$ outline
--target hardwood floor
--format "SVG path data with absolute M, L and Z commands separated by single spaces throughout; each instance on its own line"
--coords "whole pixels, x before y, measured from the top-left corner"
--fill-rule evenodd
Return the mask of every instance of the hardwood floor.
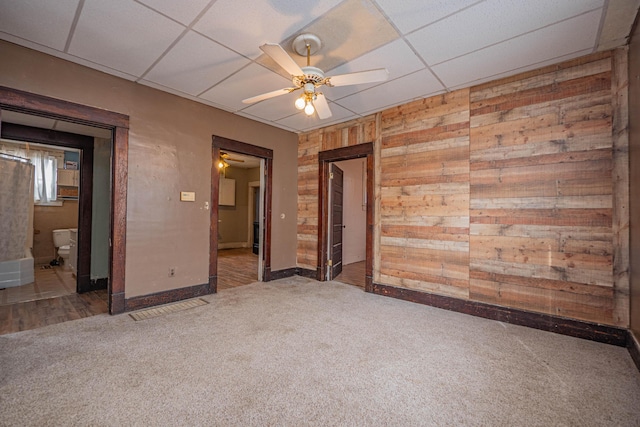
M 222 249 L 218 251 L 218 291 L 245 285 L 258 281 L 258 255 L 253 254 L 250 248 L 240 248 L 238 249 Z
M 365 261 L 364 261 L 343 265 L 342 273 L 336 278 L 334 280 L 339 282 L 356 286 L 362 288 L 364 291 L 365 283 Z
M 76 285 L 71 272 L 60 267 L 44 268 L 37 266 L 35 272 L 35 282 L 21 286 L 0 290 L 0 335 L 10 333 L 33 329 L 48 325 L 82 318 L 108 312 L 108 298 L 106 290 L 95 291 L 82 294 L 75 293 Z

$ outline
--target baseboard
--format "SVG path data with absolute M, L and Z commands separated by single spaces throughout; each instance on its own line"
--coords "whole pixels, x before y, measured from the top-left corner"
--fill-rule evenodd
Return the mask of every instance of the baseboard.
M 633 331 L 628 331 L 628 335 L 627 346 L 629 352 L 635 364 L 640 372 L 640 344 L 634 335 Z
M 218 249 L 231 249 L 246 248 L 250 248 L 251 246 L 252 245 L 246 242 L 228 242 L 226 243 L 218 243 Z
M 89 281 L 85 281 L 81 284 L 79 281 L 78 285 L 78 293 L 84 293 L 108 288 L 108 278 L 101 278 L 99 279 L 90 279 Z
M 284 270 L 271 271 L 270 274 L 269 280 L 275 280 L 292 277 L 296 274 L 298 269 L 295 267 L 291 267 L 293 268 L 283 269 Z
M 318 280 L 317 279 L 317 272 L 314 270 L 302 268 L 296 268 L 296 272 L 295 274 L 300 276 L 309 278 Z
M 583 321 L 500 306 L 450 297 L 374 283 L 373 288 L 373 293 L 467 314 L 490 319 L 566 335 L 619 346 L 627 346 L 629 332 L 625 329 Z
M 152 294 L 129 298 L 124 300 L 124 311 L 132 311 L 150 307 L 174 302 L 206 295 L 211 294 L 211 288 L 208 282 L 207 284 L 196 285 L 188 287 L 165 291 Z

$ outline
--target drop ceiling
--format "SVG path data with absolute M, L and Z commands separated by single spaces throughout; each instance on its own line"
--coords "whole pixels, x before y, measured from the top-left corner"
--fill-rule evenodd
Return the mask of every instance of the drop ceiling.
M 637 13 L 640 0 L 267 0 L 0 0 L 0 38 L 148 86 L 294 132 L 302 132 L 353 119 L 416 99 L 434 95 L 626 44 Z M 322 121 L 316 116 L 308 117 L 294 108 L 295 93 L 248 105 L 241 102 L 244 98 L 291 86 L 290 77 L 258 48 L 265 43 L 280 43 L 301 66 L 306 65 L 306 59 L 292 52 L 291 41 L 300 33 L 313 33 L 322 40 L 323 46 L 311 59 L 311 64 L 332 75 L 384 67 L 389 70 L 389 79 L 384 82 L 322 89 L 334 115 Z

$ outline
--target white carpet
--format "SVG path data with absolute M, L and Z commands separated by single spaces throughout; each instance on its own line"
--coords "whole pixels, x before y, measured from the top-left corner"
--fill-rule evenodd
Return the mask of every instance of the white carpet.
M 128 315 L 102 315 L 0 337 L 0 425 L 106 425 L 331 426 L 485 425 L 490 426 L 640 426 L 640 376 L 626 349 L 474 317 L 366 293 L 357 288 L 333 282 L 323 283 L 297 277 L 263 284 L 257 283 L 204 297 L 210 304 L 137 322 Z

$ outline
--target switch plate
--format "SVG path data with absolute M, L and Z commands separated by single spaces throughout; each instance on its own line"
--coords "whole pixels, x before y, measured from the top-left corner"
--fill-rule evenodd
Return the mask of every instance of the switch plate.
M 186 201 L 195 202 L 195 192 L 190 192 L 182 191 L 180 194 L 180 200 L 182 201 Z

